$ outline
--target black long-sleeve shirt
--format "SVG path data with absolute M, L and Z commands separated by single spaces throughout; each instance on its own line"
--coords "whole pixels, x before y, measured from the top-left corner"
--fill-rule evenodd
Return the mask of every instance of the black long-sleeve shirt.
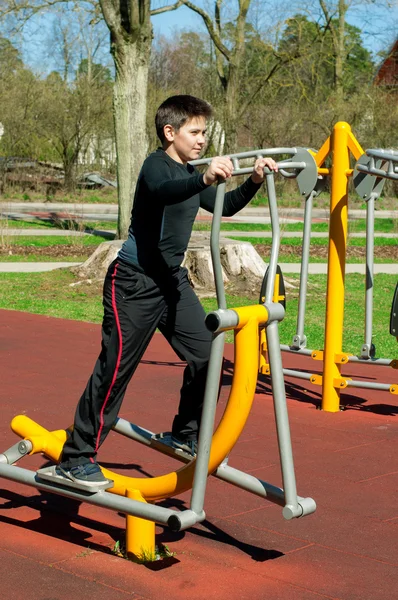
M 174 271 L 181 265 L 191 234 L 194 221 L 200 206 L 212 213 L 215 205 L 216 187 L 205 185 L 203 177 L 192 165 L 179 163 L 174 160 L 162 149 L 158 149 L 145 160 L 137 182 L 131 221 L 128 236 L 119 253 L 119 257 L 139 270 L 153 276 L 153 274 L 163 270 Z M 241 186 L 225 195 L 223 210 L 223 216 L 232 216 L 246 205 L 260 188 L 260 184 L 255 184 L 250 176 Z

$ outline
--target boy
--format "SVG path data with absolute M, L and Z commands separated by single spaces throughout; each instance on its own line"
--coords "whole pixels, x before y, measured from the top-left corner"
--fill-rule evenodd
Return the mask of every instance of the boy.
M 77 407 L 72 435 L 65 443 L 61 462 L 56 468 L 56 474 L 89 487 L 108 482 L 96 461 L 97 451 L 115 422 L 128 384 L 156 329 L 160 330 L 179 357 L 186 362 L 178 412 L 173 421 L 171 442 L 174 447 L 195 455 L 212 337 L 204 323 L 205 313 L 188 281 L 187 272 L 181 265 L 199 206 L 213 212 L 217 188 L 212 187 L 219 177 L 229 178 L 234 168 L 229 157 L 215 157 L 202 175 L 188 162 L 198 158 L 205 144 L 206 120 L 213 114 L 209 104 L 192 96 L 181 95 L 169 98 L 158 109 L 155 120 L 157 133 L 163 145 L 145 160 L 137 182 L 129 234 L 116 259 L 110 266 L 104 284 L 103 304 L 102 349 L 91 376 Z M 257 159 L 253 173 L 239 188 L 225 194 L 223 214 L 229 217 L 242 209 L 253 197 L 264 181 L 264 166 L 277 170 L 276 163 L 271 159 Z

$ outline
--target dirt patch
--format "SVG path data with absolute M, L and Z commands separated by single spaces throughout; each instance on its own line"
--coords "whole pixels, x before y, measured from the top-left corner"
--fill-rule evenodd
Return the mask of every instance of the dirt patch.
M 22 246 L 13 245 L 5 248 L 0 248 L 0 256 L 12 255 L 29 256 L 33 255 L 40 258 L 40 256 L 53 257 L 54 260 L 68 257 L 83 260 L 91 256 L 94 252 L 97 246 L 92 246 L 86 247 L 70 244 L 66 245 L 61 245 L 44 247 Z M 398 242 L 396 245 L 384 246 L 375 246 L 374 251 L 375 258 L 384 259 L 388 259 L 398 261 Z M 366 247 L 350 246 L 347 249 L 347 258 L 359 258 L 365 261 L 366 251 Z M 312 246 L 310 250 L 310 256 L 320 258 L 327 260 L 328 246 Z M 284 255 L 301 256 L 301 246 L 282 244 L 281 251 Z M 260 256 L 269 256 L 271 251 L 271 243 L 264 244 L 256 244 L 255 247 Z
M 396 245 L 386 246 L 374 246 L 374 258 L 387 259 L 398 261 L 398 242 Z M 359 258 L 365 261 L 366 255 L 366 248 L 357 246 L 348 246 L 346 255 L 347 259 L 354 258 Z M 327 260 L 328 254 L 328 245 L 322 246 L 312 246 L 310 249 L 310 257 L 322 258 Z M 281 254 L 294 256 L 301 256 L 301 247 L 293 245 L 283 244 L 280 249 Z M 271 251 L 271 244 L 257 244 L 255 247 L 258 253 L 262 256 L 269 256 Z
M 97 246 L 84 247 L 86 246 L 79 246 L 72 244 L 64 245 L 63 244 L 45 247 L 23 246 L 11 245 L 4 248 L 0 248 L 0 256 L 16 255 L 21 256 L 30 256 L 34 255 L 35 257 L 40 258 L 40 256 L 53 257 L 55 260 L 67 257 L 70 258 L 77 258 L 80 260 L 84 260 L 90 256 L 95 250 Z

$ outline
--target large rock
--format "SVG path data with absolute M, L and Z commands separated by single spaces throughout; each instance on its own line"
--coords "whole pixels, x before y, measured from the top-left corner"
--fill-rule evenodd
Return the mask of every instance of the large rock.
M 220 255 L 225 289 L 231 293 L 254 296 L 258 296 L 266 265 L 254 248 L 251 243 L 232 240 L 225 238 L 220 238 Z M 188 270 L 191 284 L 199 296 L 211 296 L 215 294 L 214 280 L 210 248 L 210 234 L 195 231 L 191 238 L 184 260 L 183 264 Z M 80 280 L 102 280 L 105 276 L 108 266 L 116 257 L 123 242 L 119 240 L 103 242 L 87 260 L 79 266 L 71 268 Z

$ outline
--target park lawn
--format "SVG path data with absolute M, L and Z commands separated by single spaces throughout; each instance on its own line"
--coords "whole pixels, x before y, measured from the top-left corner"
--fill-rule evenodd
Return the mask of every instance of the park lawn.
M 5 239 L 5 244 L 12 249 L 19 247 L 17 246 L 26 247 L 34 247 L 39 248 L 63 245 L 72 245 L 76 247 L 88 247 L 97 246 L 104 241 L 104 237 L 97 235 L 86 235 L 83 233 L 80 235 L 70 235 L 68 236 L 66 231 L 65 236 L 53 236 L 49 235 L 37 236 L 10 236 Z
M 244 241 L 252 243 L 253 245 L 257 245 L 271 242 L 271 238 L 255 237 L 237 237 L 231 236 L 230 239 L 234 239 L 238 241 Z M 374 246 L 397 246 L 398 242 L 398 238 L 390 238 L 374 237 Z M 303 239 L 299 237 L 284 238 L 282 232 L 281 237 L 281 245 L 302 246 Z M 366 238 L 352 238 L 348 237 L 348 246 L 366 247 Z M 327 246 L 330 240 L 327 238 L 311 238 L 311 245 L 316 246 Z
M 17 310 L 61 318 L 100 323 L 102 319 L 102 283 L 71 285 L 77 282 L 75 277 L 67 268 L 45 273 L 0 273 L 0 308 Z M 374 280 L 374 340 L 378 357 L 394 358 L 398 353 L 396 340 L 389 333 L 389 322 L 391 305 L 396 283 L 396 275 L 375 275 Z M 346 275 L 346 303 L 345 326 L 343 350 L 355 354 L 359 353 L 363 342 L 365 277 L 361 275 Z M 312 349 L 319 349 L 323 347 L 323 340 L 326 287 L 326 275 L 310 275 L 309 279 L 305 333 L 308 339 L 308 346 Z M 297 314 L 299 278 L 289 275 L 288 280 L 295 288 L 287 291 L 287 308 L 285 318 L 280 325 L 280 338 L 282 344 L 290 344 L 295 333 Z M 227 303 L 230 308 L 257 303 L 257 299 L 227 295 Z M 216 309 L 216 299 L 206 298 L 201 300 L 206 312 Z M 232 334 L 228 333 L 227 341 L 232 341 Z
M 1 226 L 5 235 L 8 229 L 50 229 L 54 228 L 59 229 L 63 228 L 50 221 L 9 219 L 3 221 Z M 221 231 L 251 231 L 249 232 L 262 231 L 267 232 L 272 230 L 271 224 L 255 223 L 225 222 L 221 224 Z M 388 218 L 375 218 L 375 233 L 398 233 L 398 219 Z M 99 222 L 89 222 L 79 223 L 79 229 L 88 231 L 97 230 L 111 230 L 116 231 L 116 225 L 115 221 L 103 221 Z M 348 228 L 350 233 L 354 233 L 366 232 L 366 223 L 365 219 L 353 219 L 348 221 Z M 288 232 L 303 232 L 303 222 L 299 221 L 296 223 L 281 223 L 281 230 Z M 312 223 L 312 232 L 328 232 L 329 228 L 329 222 Z M 194 225 L 194 231 L 211 231 L 211 223 L 196 221 Z M 64 229 L 68 230 L 68 225 L 66 222 Z M 70 226 L 70 229 L 77 228 Z
M 259 231 L 272 231 L 271 224 L 255 223 L 224 223 L 221 224 L 221 230 L 226 231 L 248 231 L 252 232 Z M 398 219 L 388 218 L 375 218 L 374 229 L 376 233 L 398 233 Z M 349 219 L 348 226 L 349 233 L 355 233 L 366 232 L 366 219 Z M 304 225 L 301 220 L 296 223 L 281 223 L 280 228 L 282 232 L 303 232 Z M 312 223 L 311 231 L 315 232 L 329 232 L 329 222 L 322 222 L 320 223 Z M 194 230 L 199 231 L 211 231 L 211 223 L 196 222 L 194 226 Z
M 99 229 L 112 230 L 116 231 L 116 221 L 86 222 L 78 222 L 62 221 L 59 223 L 54 223 L 54 221 L 50 221 L 36 219 L 32 220 L 12 219 L 0 219 L 0 231 L 2 230 L 3 234 L 6 235 L 9 229 L 49 229 L 64 230 L 66 235 L 68 234 L 68 230 L 77 230 L 83 232 L 90 232 Z
M 117 204 L 118 200 L 117 189 L 112 187 L 109 187 L 101 189 L 93 190 L 86 189 L 82 189 L 74 193 L 67 193 L 63 191 L 58 191 L 55 195 L 46 198 L 42 192 L 28 191 L 30 192 L 21 192 L 14 190 L 9 190 L 0 197 L 2 203 L 8 203 L 23 202 L 27 203 L 32 202 L 38 203 L 43 202 L 49 202 L 71 204 L 99 204 L 97 203 Z

